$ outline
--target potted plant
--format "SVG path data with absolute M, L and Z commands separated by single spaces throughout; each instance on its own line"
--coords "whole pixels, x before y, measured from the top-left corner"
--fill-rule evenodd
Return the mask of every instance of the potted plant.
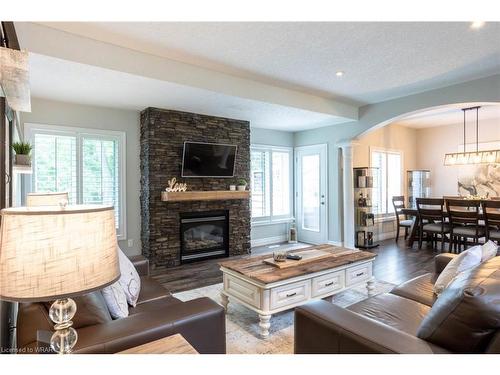
M 238 183 L 237 190 L 240 191 L 245 191 L 247 186 L 247 181 L 245 179 L 241 178 L 242 179 L 238 179 Z
M 26 142 L 16 142 L 12 144 L 12 147 L 15 152 L 15 164 L 20 165 L 31 165 L 30 153 L 31 153 L 32 148 L 31 144 L 30 144 Z

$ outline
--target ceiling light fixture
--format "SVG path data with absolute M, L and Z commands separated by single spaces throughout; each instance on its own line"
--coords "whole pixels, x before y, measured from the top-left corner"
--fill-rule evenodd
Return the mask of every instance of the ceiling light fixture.
M 470 28 L 474 29 L 478 29 L 483 27 L 485 24 L 485 22 L 483 21 L 473 21 L 470 26 Z
M 344 74 L 344 72 L 342 71 L 337 71 L 336 74 L 337 77 L 342 77 Z
M 500 164 L 500 149 L 492 150 L 478 151 L 478 113 L 480 106 L 461 109 L 463 112 L 463 127 L 464 147 L 463 152 L 445 154 L 444 166 L 464 165 L 487 164 Z M 476 110 L 476 152 L 466 152 L 466 111 L 470 110 Z

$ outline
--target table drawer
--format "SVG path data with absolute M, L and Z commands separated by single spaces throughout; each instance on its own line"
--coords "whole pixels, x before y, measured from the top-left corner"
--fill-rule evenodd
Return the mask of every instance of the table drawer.
M 360 265 L 351 267 L 346 269 L 346 285 L 348 286 L 359 283 L 366 280 L 370 279 L 372 275 L 372 263 L 367 263 Z
M 271 289 L 270 304 L 271 309 L 276 309 L 295 304 L 308 299 L 310 295 L 310 280 L 306 280 L 298 282 L 281 286 Z
M 258 287 L 243 280 L 241 280 L 230 275 L 224 275 L 224 290 L 231 296 L 233 296 L 242 301 L 248 303 L 248 304 L 257 308 L 261 308 L 261 298 L 260 291 Z
M 327 294 L 344 288 L 345 284 L 345 271 L 341 271 L 329 273 L 325 275 L 319 276 L 312 279 L 312 297 L 315 297 Z

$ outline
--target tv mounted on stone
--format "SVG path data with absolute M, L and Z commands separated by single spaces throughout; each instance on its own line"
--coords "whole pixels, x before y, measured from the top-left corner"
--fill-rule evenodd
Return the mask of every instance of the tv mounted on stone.
M 186 178 L 193 177 L 203 177 L 226 178 L 233 177 L 234 173 L 237 149 L 237 145 L 214 143 L 194 142 L 186 141 L 184 144 L 182 164 L 182 177 Z

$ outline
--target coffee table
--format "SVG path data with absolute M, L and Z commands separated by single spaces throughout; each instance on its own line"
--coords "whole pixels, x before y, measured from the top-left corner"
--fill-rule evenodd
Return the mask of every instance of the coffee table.
M 169 336 L 138 346 L 120 352 L 117 354 L 198 354 L 198 353 L 181 334 L 174 334 L 176 335 Z
M 302 255 L 305 259 L 310 251 L 330 252 L 331 256 L 295 266 L 281 269 L 264 262 L 273 255 L 252 256 L 221 262 L 220 269 L 223 273 L 223 290 L 221 294 L 221 300 L 223 307 L 227 310 L 229 301 L 235 301 L 256 312 L 259 316 L 260 321 L 259 325 L 261 336 L 266 338 L 269 334 L 271 316 L 276 313 L 294 308 L 312 300 L 327 298 L 347 289 L 364 284 L 371 296 L 374 288 L 374 279 L 372 275 L 372 266 L 376 254 L 365 251 L 356 250 L 325 244 L 289 251 L 292 253 Z

